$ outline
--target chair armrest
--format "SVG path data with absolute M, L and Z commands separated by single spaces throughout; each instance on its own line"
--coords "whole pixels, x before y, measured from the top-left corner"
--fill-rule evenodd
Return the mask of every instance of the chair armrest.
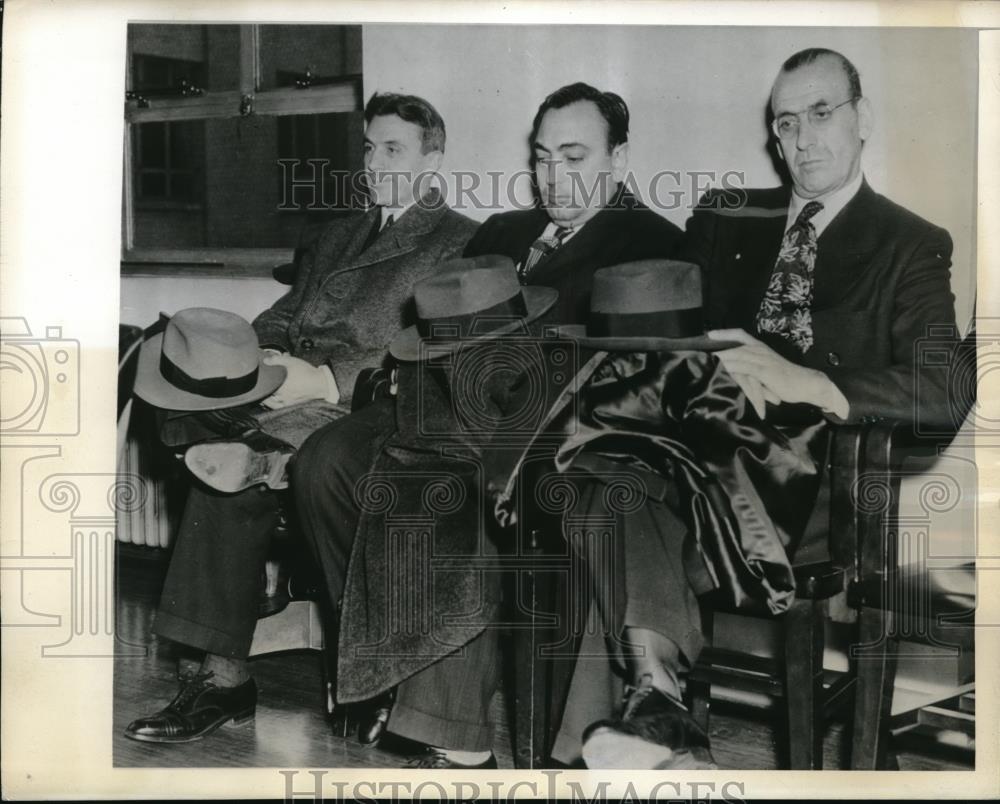
M 845 555 L 853 548 L 853 575 L 848 594 L 849 603 L 856 608 L 865 601 L 864 587 L 875 576 L 881 577 L 897 564 L 897 536 L 895 529 L 899 505 L 903 461 L 916 453 L 936 454 L 954 439 L 955 432 L 930 435 L 917 433 L 912 423 L 892 420 L 877 420 L 847 427 L 838 427 L 834 435 L 834 443 L 842 439 L 840 450 L 846 453 L 848 445 L 855 450 L 856 465 L 852 466 L 853 478 L 848 474 L 841 475 L 839 492 L 831 501 L 831 528 L 836 521 L 840 527 L 832 530 L 831 537 L 843 540 L 840 552 Z

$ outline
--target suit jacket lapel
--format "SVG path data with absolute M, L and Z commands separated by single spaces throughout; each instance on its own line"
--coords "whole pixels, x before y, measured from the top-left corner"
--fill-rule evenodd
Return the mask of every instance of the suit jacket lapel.
M 591 262 L 595 254 L 599 254 L 604 243 L 609 241 L 605 234 L 609 225 L 614 225 L 614 213 L 619 210 L 619 205 L 601 210 L 564 244 L 536 264 L 531 275 L 532 283 L 547 284 L 545 278 L 565 276 L 566 268 L 584 261 Z M 545 227 L 544 223 L 535 238 L 540 236 Z M 548 215 L 543 212 L 546 225 L 548 221 Z
M 517 265 L 523 264 L 528 257 L 532 244 L 541 237 L 550 220 L 547 214 L 542 209 L 536 208 L 520 230 L 512 233 L 511 253 L 518 256 L 514 259 Z M 534 266 L 532 273 L 533 277 L 540 267 L 549 262 L 556 255 L 553 253 L 544 258 Z
M 877 195 L 864 180 L 858 192 L 827 226 L 817 240 L 817 255 L 814 276 L 814 309 L 826 309 L 844 297 L 854 285 L 860 272 L 868 265 L 871 256 L 878 247 L 878 236 L 881 228 L 875 218 L 877 206 L 874 202 Z
M 367 250 L 360 252 L 369 231 L 374 223 L 376 211 L 372 210 L 364 216 L 368 226 L 361 226 L 350 244 L 353 256 L 344 270 L 352 270 L 365 267 L 400 256 L 416 249 L 420 238 L 435 228 L 447 208 L 436 191 L 415 204 L 402 215 L 399 221 L 380 234 Z
M 718 289 L 728 301 L 725 310 L 712 310 L 712 317 L 734 326 L 740 326 L 752 333 L 755 329 L 755 318 L 769 283 L 783 239 L 788 207 L 789 193 L 776 196 L 774 206 L 746 207 L 726 214 L 734 218 L 737 235 L 732 243 L 721 285 Z

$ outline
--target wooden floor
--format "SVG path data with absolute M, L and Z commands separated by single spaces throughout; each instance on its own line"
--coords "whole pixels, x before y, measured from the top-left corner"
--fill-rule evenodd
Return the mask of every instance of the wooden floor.
M 253 659 L 250 666 L 260 691 L 255 721 L 240 727 L 226 726 L 204 740 L 182 745 L 162 745 L 134 742 L 123 737 L 123 730 L 131 720 L 159 709 L 176 693 L 178 647 L 150 636 L 150 627 L 162 577 L 162 561 L 130 561 L 119 562 L 118 630 L 124 649 L 136 654 L 115 661 L 113 750 L 115 767 L 399 767 L 415 747 L 387 737 L 377 749 L 363 749 L 352 736 L 339 736 L 325 713 L 321 666 L 317 653 L 296 652 Z M 720 767 L 728 769 L 777 769 L 785 752 L 781 736 L 779 711 L 714 704 L 711 725 L 712 751 Z M 901 770 L 972 770 L 973 753 L 941 746 L 931 736 L 914 732 L 899 737 L 895 742 Z M 845 724 L 833 722 L 825 735 L 824 768 L 847 768 Z M 513 768 L 510 735 L 500 692 L 494 700 L 494 716 L 498 724 L 495 752 L 501 768 Z

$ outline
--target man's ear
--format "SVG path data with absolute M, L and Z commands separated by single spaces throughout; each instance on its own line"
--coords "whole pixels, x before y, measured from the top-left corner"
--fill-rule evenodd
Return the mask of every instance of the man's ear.
M 858 100 L 857 106 L 859 126 L 859 136 L 862 141 L 867 141 L 870 137 L 874 128 L 874 112 L 870 101 L 867 97 L 863 97 Z
M 612 151 L 611 156 L 612 176 L 615 182 L 621 182 L 625 180 L 628 165 L 629 153 L 629 142 L 618 144 Z

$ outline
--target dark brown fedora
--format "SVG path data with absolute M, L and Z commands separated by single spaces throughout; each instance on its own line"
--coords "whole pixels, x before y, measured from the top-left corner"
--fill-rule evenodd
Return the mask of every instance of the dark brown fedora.
M 257 335 L 248 321 L 233 313 L 212 308 L 188 308 L 177 312 L 167 321 L 164 331 L 144 342 L 141 347 L 134 390 L 135 394 L 152 405 L 169 410 L 202 411 L 226 408 L 260 400 L 274 392 L 286 378 L 286 369 L 282 366 L 263 365 Z
M 401 331 L 390 344 L 389 351 L 397 359 L 407 361 L 425 360 L 445 355 L 463 346 L 517 331 L 549 310 L 558 298 L 557 290 L 545 287 L 520 285 L 514 263 L 506 256 L 486 255 L 478 257 L 454 259 L 444 264 L 441 271 L 414 285 L 414 298 L 418 323 Z
M 589 318 L 586 325 L 567 325 L 558 327 L 558 335 L 576 340 L 583 346 L 609 351 L 717 351 L 740 345 L 730 341 L 713 340 L 706 335 L 703 321 L 701 275 L 698 265 L 674 260 L 645 260 L 598 269 L 593 276 Z

